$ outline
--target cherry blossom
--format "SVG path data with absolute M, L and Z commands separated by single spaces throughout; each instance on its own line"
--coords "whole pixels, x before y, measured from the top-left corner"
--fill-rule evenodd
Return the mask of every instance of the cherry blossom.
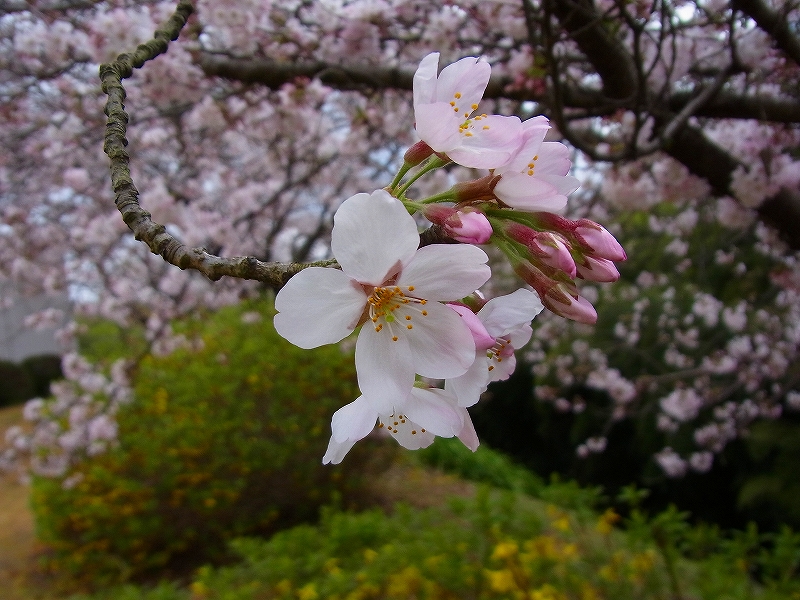
M 402 409 L 388 413 L 381 409 L 387 402 L 373 400 L 363 395 L 336 411 L 332 418 L 332 435 L 322 463 L 339 464 L 357 441 L 367 436 L 374 429 L 377 420 L 379 429 L 387 432 L 403 447 L 414 450 L 429 446 L 436 437 L 458 437 L 470 450 L 475 451 L 479 443 L 471 418 L 465 408 L 461 407 L 450 393 L 442 389 L 413 386 L 410 391 Z
M 380 414 L 389 414 L 402 407 L 417 374 L 440 379 L 458 376 L 466 372 L 474 360 L 474 342 L 468 328 L 456 314 L 440 302 L 459 299 L 472 293 L 489 278 L 488 258 L 482 250 L 472 245 L 432 245 L 418 249 L 419 236 L 415 222 L 401 203 L 381 189 L 370 194 L 357 194 L 344 202 L 335 214 L 331 248 L 342 270 L 311 266 L 295 275 L 276 296 L 274 325 L 279 334 L 304 349 L 340 341 L 363 323 L 356 344 L 356 363 L 359 385 L 364 396 L 381 399 Z
M 576 178 L 567 174 L 571 166 L 568 148 L 559 142 L 543 142 L 544 138 L 550 126 L 546 117 L 538 116 L 522 122 L 522 135 L 523 143 L 507 163 L 494 170 L 494 174 L 501 175 L 493 190 L 496 197 L 511 207 L 529 211 L 559 211 L 566 206 L 567 196 L 578 188 L 580 184 Z
M 413 95 L 417 135 L 435 151 L 446 154 L 448 158 L 463 166 L 477 168 L 497 168 L 508 162 L 521 143 L 521 123 L 517 117 L 480 114 L 472 116 L 477 110 L 490 76 L 491 68 L 488 63 L 474 57 L 467 57 L 447 66 L 437 75 L 439 53 L 434 52 L 426 56 L 420 63 L 414 76 Z
M 468 324 L 475 340 L 476 356 L 474 363 L 466 373 L 458 377 L 446 380 L 445 389 L 453 392 L 460 406 L 468 407 L 476 404 L 490 382 L 508 379 L 516 366 L 515 351 L 525 345 L 532 335 L 531 321 L 544 309 L 535 293 L 523 288 L 507 295 L 491 299 L 475 314 L 466 305 L 450 305 Z

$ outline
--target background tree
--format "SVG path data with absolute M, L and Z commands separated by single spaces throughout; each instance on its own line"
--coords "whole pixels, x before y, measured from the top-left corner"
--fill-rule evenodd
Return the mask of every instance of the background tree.
M 115 180 L 116 199 L 127 220 L 116 215 L 108 183 L 108 158 L 100 151 L 106 123 L 96 69 L 147 40 L 175 9 L 170 2 L 23 1 L 4 1 L 0 23 L 0 89 L 3 155 L 0 159 L 0 275 L 28 292 L 68 290 L 81 310 L 124 322 L 142 322 L 156 351 L 168 351 L 183 341 L 170 333 L 169 319 L 202 307 L 222 305 L 258 291 L 258 284 L 219 275 L 226 272 L 278 287 L 296 268 L 286 264 L 326 258 L 332 211 L 348 195 L 386 185 L 414 137 L 410 93 L 413 68 L 430 50 L 441 50 L 443 64 L 466 55 L 482 55 L 492 63 L 494 75 L 485 98 L 500 112 L 551 117 L 554 136 L 572 145 L 583 188 L 571 196 L 569 215 L 603 218 L 614 212 L 646 211 L 642 219 L 653 233 L 670 235 L 678 241 L 667 252 L 684 259 L 668 266 L 686 272 L 694 260 L 684 239 L 710 219 L 747 228 L 747 233 L 716 236 L 722 257 L 750 250 L 772 258 L 758 284 L 778 303 L 764 307 L 752 294 L 715 299 L 735 315 L 739 305 L 752 332 L 748 347 L 733 358 L 763 364 L 758 348 L 776 348 L 787 359 L 758 377 L 740 380 L 735 367 L 727 374 L 743 395 L 730 397 L 737 406 L 749 400 L 759 407 L 755 416 L 775 415 L 795 398 L 799 377 L 791 370 L 800 340 L 789 309 L 800 288 L 794 252 L 800 245 L 800 165 L 797 161 L 800 117 L 798 3 L 792 1 L 626 2 L 577 0 L 432 2 L 425 0 L 183 2 L 180 7 L 189 22 L 167 52 L 156 57 L 166 39 L 102 72 L 106 91 L 115 102 L 114 77 L 126 76 L 127 144 L 132 181 Z M 597 356 L 593 388 L 668 416 L 661 401 L 669 392 L 661 388 L 644 401 L 647 384 Z M 694 389 L 700 366 L 675 358 L 668 343 L 660 356 L 675 374 L 658 381 L 681 382 Z M 633 308 L 644 296 L 645 282 L 636 280 L 624 300 Z M 173 263 L 205 273 L 182 272 L 134 241 L 125 223 L 154 251 Z M 730 327 L 718 346 L 733 357 L 730 340 L 742 337 Z M 701 403 L 710 409 L 721 402 L 700 384 Z M 766 311 L 772 334 L 759 331 L 758 313 Z M 116 161 L 124 145 L 120 136 L 107 147 Z M 453 171 L 431 178 L 430 187 L 445 185 Z M 652 325 L 671 337 L 675 327 L 655 319 Z M 139 67 L 143 58 L 154 59 L 131 72 L 119 72 L 121 63 Z M 685 395 L 673 401 L 684 407 L 695 400 Z M 136 212 L 135 200 L 153 217 Z M 625 244 L 625 229 L 614 230 Z M 770 227 L 750 226 L 754 218 Z

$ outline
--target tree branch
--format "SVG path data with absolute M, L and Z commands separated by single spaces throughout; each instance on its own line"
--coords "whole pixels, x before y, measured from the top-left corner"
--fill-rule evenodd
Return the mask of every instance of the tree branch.
M 800 40 L 793 34 L 785 15 L 773 10 L 761 0 L 732 0 L 732 7 L 743 12 L 754 20 L 760 28 L 768 34 L 775 42 L 778 48 L 782 50 L 793 62 L 800 66 Z
M 131 176 L 126 136 L 129 117 L 124 108 L 125 92 L 122 80 L 131 76 L 134 68 L 140 68 L 148 61 L 167 51 L 169 42 L 176 39 L 194 9 L 190 0 L 180 0 L 175 12 L 166 24 L 156 31 L 152 40 L 139 46 L 133 54 L 121 54 L 114 62 L 100 65 L 100 76 L 103 91 L 109 96 L 105 108 L 107 121 L 104 145 L 104 152 L 109 156 L 112 185 L 115 197 L 115 203 L 125 222 L 134 234 L 136 239 L 145 243 L 153 253 L 161 255 L 165 261 L 182 269 L 193 269 L 202 273 L 211 280 L 217 280 L 224 276 L 260 281 L 276 289 L 282 287 L 290 277 L 308 266 L 336 266 L 335 260 L 309 264 L 288 264 L 260 261 L 253 257 L 222 258 L 209 253 L 204 248 L 190 248 L 166 231 L 164 226 L 153 221 L 150 214 L 140 206 L 136 189 Z

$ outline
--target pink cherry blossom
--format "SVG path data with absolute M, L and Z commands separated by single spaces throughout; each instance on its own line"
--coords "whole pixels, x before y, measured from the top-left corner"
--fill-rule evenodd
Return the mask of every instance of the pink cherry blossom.
M 431 245 L 418 249 L 419 236 L 415 222 L 401 203 L 382 189 L 369 194 L 357 194 L 344 202 L 335 215 L 331 247 L 343 270 L 318 267 L 305 269 L 293 277 L 276 296 L 274 325 L 278 333 L 297 346 L 311 348 L 341 340 L 364 322 L 356 342 L 356 367 L 360 389 L 364 395 L 384 401 L 378 409 L 381 414 L 390 414 L 402 408 L 417 375 L 443 379 L 464 374 L 474 361 L 474 343 L 468 328 L 456 314 L 440 302 L 458 299 L 471 293 L 489 278 L 488 258 L 482 250 L 472 245 Z
M 495 175 L 502 175 L 494 188 L 494 194 L 503 202 L 511 207 L 529 211 L 558 211 L 564 208 L 567 202 L 567 195 L 579 187 L 579 181 L 574 177 L 567 175 L 571 165 L 568 148 L 560 143 L 543 141 L 549 126 L 548 120 L 541 115 L 522 122 L 522 135 L 523 143 L 507 163 L 495 169 Z
M 413 99 L 417 133 L 434 151 L 445 154 L 456 163 L 467 167 L 492 169 L 505 164 L 517 150 L 521 142 L 521 124 L 518 117 L 480 114 L 473 116 L 478 107 L 489 80 L 491 68 L 488 63 L 475 57 L 466 57 L 444 68 L 437 77 L 439 53 L 431 53 L 422 60 L 413 78 Z
M 530 323 L 543 309 L 543 305 L 534 293 L 526 289 L 520 289 L 511 294 L 490 299 L 475 315 L 468 307 L 460 305 L 450 305 L 468 324 L 475 340 L 476 356 L 474 363 L 466 373 L 458 377 L 446 380 L 445 389 L 451 391 L 456 397 L 460 406 L 468 407 L 476 403 L 490 382 L 507 379 L 515 369 L 516 363 L 514 352 L 528 342 L 533 332 Z
M 386 401 L 374 401 L 364 395 L 335 412 L 332 419 L 332 435 L 322 463 L 339 464 L 355 443 L 370 433 L 378 421 L 378 427 L 385 430 L 405 448 L 413 450 L 426 447 L 433 443 L 435 436 L 446 437 L 458 437 L 470 450 L 475 451 L 479 444 L 476 432 L 466 409 L 458 405 L 455 398 L 444 390 L 433 388 L 421 388 L 416 386 L 411 388 L 402 410 L 388 413 L 380 408 L 386 405 Z

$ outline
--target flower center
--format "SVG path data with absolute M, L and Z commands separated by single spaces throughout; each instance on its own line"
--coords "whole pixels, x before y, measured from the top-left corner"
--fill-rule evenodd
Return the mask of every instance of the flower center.
M 425 317 L 429 314 L 423 307 L 427 304 L 426 300 L 407 295 L 414 290 L 414 286 L 407 286 L 404 291 L 399 285 L 391 287 L 375 287 L 372 294 L 368 297 L 367 302 L 369 306 L 369 317 L 374 325 L 376 333 L 384 330 L 384 324 L 391 335 L 393 341 L 398 341 L 398 336 L 394 329 L 402 330 L 402 324 L 408 330 L 413 329 L 413 312 Z
M 495 369 L 494 362 L 501 363 L 503 359 L 513 354 L 514 350 L 509 339 L 503 338 L 496 338 L 496 342 L 494 346 L 488 349 L 486 353 L 489 360 L 488 370 L 491 371 Z
M 478 123 L 489 116 L 485 113 L 471 118 L 467 118 L 459 127 L 459 132 L 467 137 L 473 137 L 475 128 L 480 124 Z M 491 129 L 489 125 L 484 124 L 480 129 L 485 130 Z M 477 108 L 477 105 L 473 105 L 474 108 Z
M 386 424 L 383 417 L 379 417 L 378 427 L 381 428 L 386 427 L 389 432 L 394 435 L 398 434 L 399 431 L 408 429 L 412 435 L 416 435 L 418 432 L 422 433 L 426 433 L 426 429 L 422 428 L 418 429 L 416 425 L 410 421 L 408 419 L 405 415 L 400 414 L 398 415 L 393 414 L 386 418 Z

